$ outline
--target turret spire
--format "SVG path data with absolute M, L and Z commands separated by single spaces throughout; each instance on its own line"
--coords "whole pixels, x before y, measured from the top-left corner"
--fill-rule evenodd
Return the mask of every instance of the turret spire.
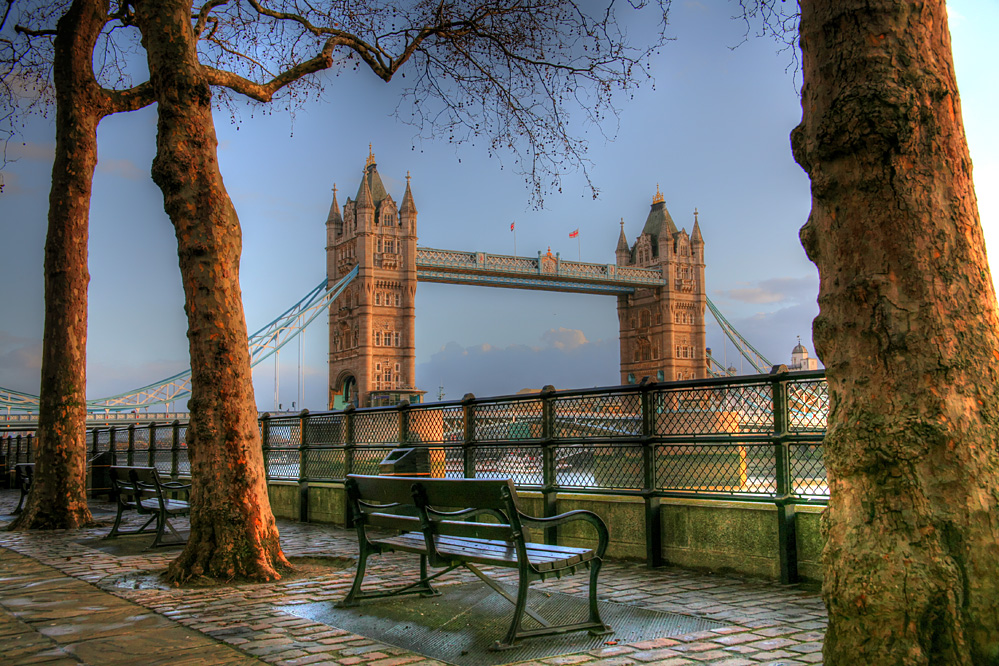
M 698 212 L 695 207 L 694 216 L 694 223 L 692 231 L 691 240 L 692 243 L 698 243 L 703 244 L 703 240 L 699 226 L 698 217 Z
M 623 216 L 620 221 L 620 230 L 619 239 L 617 245 L 617 251 L 621 251 L 630 252 L 630 249 L 627 238 L 624 231 L 624 221 Z
M 410 174 L 407 170 L 406 182 L 406 188 L 400 210 L 401 213 L 406 214 L 413 214 L 417 213 L 411 190 L 410 181 Z

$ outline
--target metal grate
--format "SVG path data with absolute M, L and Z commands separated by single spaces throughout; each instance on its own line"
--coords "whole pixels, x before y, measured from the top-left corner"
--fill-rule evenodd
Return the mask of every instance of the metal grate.
M 553 436 L 558 438 L 615 437 L 633 437 L 642 435 L 641 396 L 635 393 L 606 394 L 555 399 L 552 404 L 553 418 Z
M 334 414 L 309 417 L 306 421 L 306 428 L 307 440 L 310 446 L 321 445 L 341 445 L 345 443 L 346 436 L 345 429 L 346 418 L 341 414 Z
M 823 458 L 823 450 L 820 443 L 811 444 L 789 444 L 790 456 L 790 467 L 791 489 L 792 494 L 802 496 L 819 496 L 824 497 L 829 495 L 828 481 Z
M 111 433 L 110 430 L 102 430 L 97 431 L 97 452 L 103 452 L 110 450 Z
M 371 475 L 379 475 L 379 464 L 393 449 L 390 447 L 360 447 L 353 450 L 353 463 L 350 471 L 354 474 Z
M 474 438 L 479 441 L 492 441 L 538 439 L 543 438 L 542 417 L 542 400 L 536 399 L 477 404 L 474 409 Z
M 356 413 L 354 419 L 354 443 L 359 444 L 382 444 L 399 442 L 399 415 L 396 410 L 390 411 L 381 411 L 369 413 Z
M 325 480 L 341 480 L 345 478 L 345 449 L 338 447 L 316 446 L 310 446 L 307 452 L 307 470 L 306 477 L 310 479 Z
M 772 453 L 773 445 L 707 445 L 691 444 L 656 446 L 656 477 L 658 490 L 693 490 L 717 492 L 752 493 L 776 493 L 776 465 Z
M 667 389 L 654 394 L 655 434 L 663 436 L 676 435 L 708 435 L 771 432 L 773 428 L 772 409 L 772 394 L 770 386 L 765 384 L 722 387 L 698 387 L 679 389 Z
M 301 419 L 297 417 L 292 418 L 281 418 L 271 419 L 268 428 L 268 441 L 265 443 L 272 448 L 281 448 L 298 447 L 301 442 Z
M 406 444 L 459 442 L 463 440 L 464 424 L 463 408 L 459 407 L 442 407 L 440 408 L 413 408 L 409 413 L 409 423 Z
M 584 631 L 523 639 L 512 649 L 496 652 L 488 650 L 494 642 L 505 637 L 512 615 L 512 605 L 481 583 L 441 587 L 442 596 L 429 598 L 405 597 L 365 602 L 356 608 L 340 609 L 327 602 L 283 606 L 278 610 L 338 628 L 457 666 L 489 666 L 582 653 L 580 658 L 551 662 L 571 664 L 591 659 L 585 652 L 604 647 L 606 641 L 613 640 L 622 645 L 660 637 L 676 636 L 720 628 L 723 623 L 702 618 L 646 609 L 619 603 L 598 602 L 601 619 L 613 628 L 613 635 L 592 636 Z M 529 590 L 528 606 L 542 616 L 560 623 L 585 621 L 587 612 L 586 598 L 555 592 Z M 524 628 L 538 627 L 533 619 L 525 617 Z M 515 587 L 503 585 L 509 594 L 516 594 Z
M 788 430 L 800 433 L 820 433 L 825 431 L 827 423 L 827 416 L 829 409 L 828 383 L 824 380 L 794 382 L 787 385 L 788 415 Z
M 542 470 L 542 450 L 540 446 L 534 445 L 524 445 L 520 446 L 483 446 L 474 448 L 474 462 L 475 478 L 511 478 L 517 486 L 539 486 L 543 485 Z

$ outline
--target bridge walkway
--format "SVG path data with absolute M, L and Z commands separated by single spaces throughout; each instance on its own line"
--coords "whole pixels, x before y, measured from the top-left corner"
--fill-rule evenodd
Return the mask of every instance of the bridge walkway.
M 354 573 L 348 564 L 273 583 L 171 590 L 148 582 L 153 578 L 141 572 L 164 568 L 178 551 L 116 552 L 96 540 L 109 530 L 107 523 L 81 532 L 10 533 L 2 529 L 18 499 L 14 491 L 0 491 L 0 662 L 7 664 L 190 664 L 215 663 L 222 666 L 267 663 L 282 666 L 321 664 L 340 666 L 438 666 L 439 661 L 288 613 L 297 604 L 332 602 L 344 596 Z M 620 666 L 717 664 L 727 666 L 762 664 L 792 666 L 820 663 L 826 615 L 817 591 L 757 580 L 667 568 L 651 570 L 638 563 L 611 561 L 606 565 L 599 594 L 604 600 L 715 620 L 724 625 L 710 631 L 624 643 L 605 644 L 602 648 L 530 661 L 531 666 Z M 353 532 L 328 526 L 279 521 L 283 547 L 289 557 L 354 556 L 357 550 Z M 413 568 L 401 555 L 388 555 L 369 565 L 368 580 L 401 585 L 412 578 Z M 583 593 L 586 576 L 576 576 L 538 586 L 548 592 Z M 91 506 L 98 520 L 108 523 L 112 505 L 95 503 Z M 518 663 L 515 650 L 501 653 L 508 663 Z M 149 651 L 157 645 L 169 645 L 174 653 Z

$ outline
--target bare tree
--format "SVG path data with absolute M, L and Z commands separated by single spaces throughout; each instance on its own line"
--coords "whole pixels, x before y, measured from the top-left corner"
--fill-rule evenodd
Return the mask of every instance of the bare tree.
M 38 9 L 23 18 L 41 22 L 59 16 L 55 29 L 16 28 L 25 39 L 18 43 L 7 38 L 0 42 L 0 59 L 2 87 L 4 140 L 13 134 L 15 114 L 27 94 L 26 106 L 44 108 L 47 103 L 56 104 L 56 142 L 50 193 L 45 258 L 45 313 L 37 447 L 35 454 L 37 473 L 24 510 L 12 524 L 11 529 L 74 529 L 92 521 L 86 498 L 86 364 L 88 267 L 87 250 L 91 186 L 97 159 L 97 125 L 104 116 L 141 107 L 151 102 L 149 85 L 117 90 L 103 87 L 93 71 L 95 47 L 115 18 L 109 14 L 108 0 L 75 0 L 71 3 Z M 9 20 L 13 2 L 9 2 L 3 22 Z M 121 73 L 113 65 L 105 73 Z
M 803 120 L 791 137 L 795 157 L 811 178 L 812 212 L 801 232 L 802 245 L 820 270 L 819 315 L 813 325 L 814 340 L 829 382 L 831 409 L 824 446 L 831 496 L 826 514 L 823 594 L 830 614 L 823 655 L 827 664 L 999 664 L 999 394 L 999 316 L 981 228 L 955 76 L 945 0 L 801 0 L 800 41 L 804 63 Z

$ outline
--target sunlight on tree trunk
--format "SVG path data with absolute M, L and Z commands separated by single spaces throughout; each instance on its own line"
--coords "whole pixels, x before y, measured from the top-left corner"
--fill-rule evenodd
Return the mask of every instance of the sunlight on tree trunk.
M 810 175 L 813 207 L 801 241 L 820 272 L 819 316 L 814 323 L 814 342 L 827 371 L 832 405 L 824 448 L 832 496 L 824 520 L 825 537 L 823 594 L 830 614 L 823 655 L 827 664 L 998 664 L 999 660 L 999 461 L 996 444 L 999 370 L 999 318 L 980 225 L 951 54 L 945 2 L 803 0 L 800 32 L 804 66 L 803 121 L 791 136 L 796 159 Z
M 135 4 L 159 114 L 156 156 L 153 165 L 153 179 L 163 192 L 165 209 L 175 227 L 185 297 L 192 376 L 188 445 L 193 483 L 191 495 L 191 534 L 185 550 L 171 565 L 167 577 L 178 582 L 195 575 L 266 580 L 280 578 L 277 568 L 288 564 L 280 549 L 277 530 L 268 498 L 250 369 L 246 327 L 238 275 L 242 239 L 237 216 L 223 184 L 217 161 L 217 141 L 212 117 L 210 89 L 199 64 L 189 2 L 182 0 L 150 0 Z

